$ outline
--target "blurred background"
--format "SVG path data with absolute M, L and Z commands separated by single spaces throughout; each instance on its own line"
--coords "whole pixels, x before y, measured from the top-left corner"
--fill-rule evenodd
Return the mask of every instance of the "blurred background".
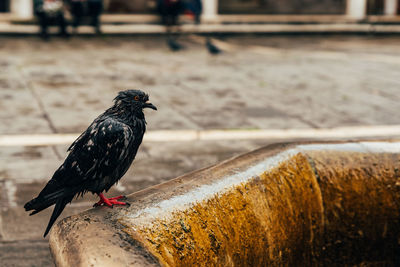
M 360 9 L 364 9 L 363 4 L 366 10 L 359 10 L 359 12 L 365 12 L 369 15 L 395 14 L 399 12 L 397 0 L 283 0 L 279 1 L 265 0 L 205 0 L 203 4 L 207 5 L 214 6 L 216 14 L 294 14 L 320 14 L 324 15 L 329 14 L 346 14 L 350 5 L 358 5 Z M 138 0 L 134 1 L 118 0 L 103 0 L 105 14 L 151 14 L 156 12 L 156 0 Z M 0 4 L 0 11 L 6 13 L 12 13 L 27 16 L 32 10 L 32 1 L 28 0 L 2 0 Z
M 47 239 L 41 238 L 52 210 L 46 210 L 32 217 L 23 210 L 24 203 L 36 196 L 65 157 L 67 147 L 99 114 L 112 105 L 112 100 L 120 90 L 138 88 L 147 92 L 159 111 L 146 111 L 148 132 L 132 167 L 118 185 L 112 188 L 107 196 L 129 194 L 189 172 L 272 143 L 316 139 L 337 139 L 375 138 L 392 139 L 400 137 L 400 68 L 400 0 L 218 0 L 186 1 L 177 9 L 171 8 L 177 1 L 166 1 L 168 8 L 150 0 L 104 0 L 96 11 L 91 11 L 89 0 L 72 8 L 78 1 L 52 1 L 44 7 L 44 1 L 18 0 L 0 0 L 0 191 L 1 205 L 0 228 L 0 266 L 53 266 Z M 67 206 L 61 218 L 89 209 L 98 197 L 88 194 Z

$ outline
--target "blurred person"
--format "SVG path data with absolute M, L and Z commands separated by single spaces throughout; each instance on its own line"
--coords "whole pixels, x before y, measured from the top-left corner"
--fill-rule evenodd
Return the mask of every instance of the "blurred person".
M 186 8 L 184 13 L 192 17 L 196 25 L 200 25 L 201 22 L 202 4 L 201 0 L 185 0 L 187 1 L 185 6 Z M 212 43 L 210 37 L 206 36 L 206 40 L 205 45 L 209 53 L 216 55 L 222 52 L 216 45 Z
M 82 17 L 83 17 L 85 9 L 84 4 L 85 0 L 70 0 L 69 4 L 70 6 L 70 11 L 73 18 L 72 23 L 73 28 L 73 32 L 76 33 L 77 31 L 77 27 L 80 25 Z
M 66 24 L 64 16 L 64 6 L 62 0 L 33 0 L 34 8 L 34 13 L 38 19 L 41 30 L 40 31 L 40 35 L 42 38 L 47 40 L 49 38 L 48 31 L 48 26 L 55 23 L 59 26 L 60 30 L 59 34 L 65 37 L 69 36 L 66 30 Z
M 99 34 L 101 33 L 100 24 L 100 20 L 99 18 L 103 10 L 103 0 L 87 0 L 88 2 L 88 11 L 89 15 L 91 18 L 91 26 L 93 26 L 95 30 L 96 33 Z
M 99 16 L 101 15 L 103 8 L 103 0 L 70 0 L 70 6 L 71 14 L 73 17 L 73 23 L 72 25 L 76 34 L 78 28 L 81 24 L 82 18 L 86 15 L 90 17 L 90 25 L 94 27 L 96 33 L 99 34 L 101 33 Z
M 201 0 L 186 0 L 185 5 L 185 9 L 184 13 L 187 15 L 192 17 L 196 25 L 199 25 L 201 22 L 200 18 L 202 11 L 202 4 Z
M 169 47 L 172 51 L 178 51 L 184 48 L 182 45 L 177 42 L 180 33 L 179 20 L 179 15 L 184 14 L 192 18 L 196 25 L 200 25 L 201 22 L 202 4 L 201 0 L 158 0 L 158 11 L 161 16 L 162 22 L 166 26 L 167 34 L 167 43 Z M 218 54 L 222 52 L 216 45 L 214 45 L 209 37 L 206 37 L 205 45 L 209 53 L 214 54 Z
M 167 36 L 167 43 L 169 47 L 172 51 L 177 51 L 183 49 L 183 46 L 177 42 L 178 37 L 180 32 L 179 21 L 179 15 L 183 13 L 184 9 L 184 4 L 182 0 L 157 0 L 157 10 L 161 18 L 162 24 L 166 26 Z

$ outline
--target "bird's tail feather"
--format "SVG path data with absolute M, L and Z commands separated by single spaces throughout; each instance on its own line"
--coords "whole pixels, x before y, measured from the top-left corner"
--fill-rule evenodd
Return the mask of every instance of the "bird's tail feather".
M 75 195 L 71 195 L 61 198 L 59 198 L 56 202 L 56 204 L 50 219 L 47 227 L 44 234 L 44 237 L 46 237 L 52 226 L 64 209 L 67 203 L 71 202 L 74 196 Z
M 34 210 L 30 215 L 36 214 L 37 213 L 56 203 L 57 199 L 64 196 L 66 192 L 65 191 L 65 187 L 61 186 L 57 179 L 59 176 L 59 172 L 56 172 L 53 177 L 46 185 L 36 198 L 33 199 L 25 204 L 24 207 L 26 211 Z
M 56 203 L 58 198 L 62 197 L 64 194 L 64 188 L 59 190 L 48 194 L 44 194 L 40 193 L 38 197 L 33 199 L 25 204 L 24 207 L 26 211 L 35 210 L 29 215 L 33 215 L 39 212 Z

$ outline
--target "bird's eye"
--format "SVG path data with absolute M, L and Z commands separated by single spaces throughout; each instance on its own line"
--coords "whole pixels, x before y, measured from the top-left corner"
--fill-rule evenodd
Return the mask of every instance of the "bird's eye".
M 139 100 L 139 96 L 134 96 L 134 100 L 137 101 Z

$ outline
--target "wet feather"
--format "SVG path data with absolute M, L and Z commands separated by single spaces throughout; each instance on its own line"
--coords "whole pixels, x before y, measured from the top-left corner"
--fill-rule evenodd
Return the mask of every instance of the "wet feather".
M 143 108 L 150 107 L 156 109 L 148 100 L 148 95 L 139 90 L 126 90 L 119 93 L 114 100 L 114 105 L 98 117 L 92 123 L 71 145 L 68 149 L 69 153 L 64 162 L 56 171 L 51 179 L 37 197 L 26 203 L 24 207 L 26 211 L 32 211 L 31 215 L 35 214 L 52 205 L 56 204 L 44 235 L 46 236 L 51 227 L 63 210 L 66 204 L 70 203 L 75 196 L 80 196 L 89 191 L 99 194 L 110 189 L 126 173 L 135 157 L 146 130 L 146 123 Z

